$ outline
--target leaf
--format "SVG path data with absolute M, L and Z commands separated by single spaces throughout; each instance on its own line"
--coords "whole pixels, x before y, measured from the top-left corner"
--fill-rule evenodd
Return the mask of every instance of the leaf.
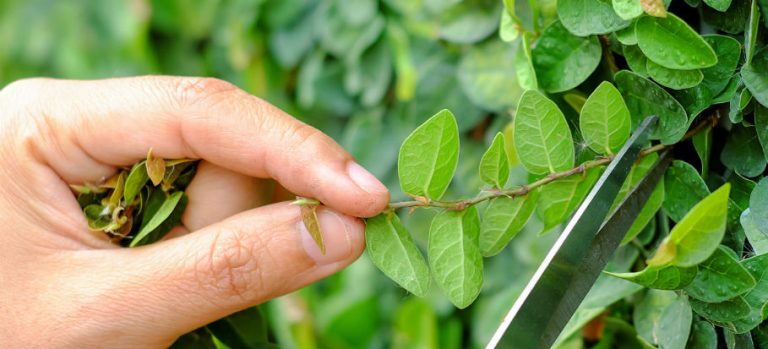
M 166 198 L 162 204 L 146 223 L 142 226 L 140 230 L 133 239 L 130 244 L 130 247 L 135 247 L 139 245 L 145 237 L 147 237 L 150 233 L 161 225 L 165 220 L 169 218 L 179 204 L 185 194 L 180 191 L 172 194 Z
M 664 5 L 664 0 L 640 0 L 641 6 L 646 14 L 650 16 L 659 17 L 666 17 L 667 15 L 666 7 Z
M 718 247 L 720 242 L 724 237 L 727 213 L 728 196 L 730 191 L 730 184 L 726 183 L 697 204 L 688 213 L 672 230 L 669 236 L 663 240 L 658 250 L 662 253 L 658 253 L 648 261 L 648 266 L 660 266 L 669 264 L 684 267 L 696 265 L 706 260 Z M 672 251 L 670 260 L 668 251 Z
M 734 125 L 729 134 L 725 145 L 720 156 L 720 161 L 727 167 L 733 170 L 737 173 L 745 177 L 755 177 L 763 173 L 766 166 L 766 158 L 759 142 L 754 128 L 738 125 Z
M 755 280 L 747 270 L 721 246 L 713 252 L 710 257 L 699 265 L 699 271 L 692 283 L 685 290 L 691 297 L 704 302 L 713 303 L 722 302 L 745 293 L 755 286 Z
M 675 91 L 671 91 L 673 95 L 684 108 L 688 116 L 689 124 L 695 120 L 698 115 L 709 107 L 712 103 L 712 93 L 707 87 L 702 84 L 700 84 L 691 88 Z
M 498 110 L 513 107 L 523 90 L 517 80 L 519 76 L 515 69 L 516 50 L 514 46 L 497 41 L 493 41 L 482 45 L 472 47 L 465 52 L 459 64 L 457 73 L 461 87 L 468 97 L 476 104 L 488 110 Z
M 623 46 L 623 54 L 626 60 L 628 65 L 633 72 L 640 76 L 644 77 L 648 77 L 647 66 L 647 59 L 636 44 L 631 46 Z
M 395 334 L 393 337 L 392 349 L 416 349 L 420 348 L 429 349 L 437 349 L 438 321 L 432 305 L 427 300 L 416 298 L 409 298 L 400 304 L 396 312 L 393 329 Z
M 455 118 L 449 110 L 442 110 L 414 130 L 405 140 L 400 149 L 398 160 L 398 175 L 403 192 L 412 196 L 419 196 L 434 200 L 439 200 L 447 189 L 457 165 L 459 149 L 459 140 L 458 129 Z
M 365 233 L 367 251 L 373 262 L 382 272 L 398 284 L 418 297 L 424 297 L 429 289 L 430 276 L 426 261 L 416 245 L 396 214 L 389 212 L 367 219 Z
M 586 36 L 594 34 L 606 34 L 627 27 L 630 22 L 618 16 L 611 4 L 611 0 L 558 0 L 557 7 L 558 16 L 564 27 L 577 36 Z
M 633 128 L 638 126 L 645 117 L 653 115 L 659 116 L 659 120 L 652 131 L 652 137 L 660 140 L 665 144 L 672 144 L 681 139 L 687 130 L 688 118 L 681 104 L 662 88 L 637 74 L 625 70 L 618 72 L 615 76 L 615 82 L 625 101 L 632 117 Z
M 230 315 L 205 326 L 205 329 L 217 338 L 224 347 L 229 348 L 271 348 L 268 339 L 268 323 L 265 315 L 258 306 L 254 306 Z
M 745 52 L 746 50 L 745 64 L 747 65 L 751 64 L 757 45 L 757 40 L 759 32 L 760 13 L 757 6 L 757 0 L 752 0 L 750 8 L 750 15 L 748 24 L 745 31 Z
M 682 289 L 692 282 L 697 274 L 697 267 L 692 267 L 684 268 L 672 266 L 660 267 L 647 267 L 641 271 L 629 273 L 615 273 L 605 272 L 610 275 L 639 284 L 648 288 L 666 290 L 673 290 Z
M 532 51 L 533 63 L 540 87 L 549 92 L 561 92 L 574 88 L 586 80 L 597 67 L 601 59 L 601 46 L 597 38 L 593 36 L 585 37 L 579 37 L 570 33 L 559 21 L 555 21 L 544 30 Z
M 587 96 L 584 95 L 578 92 L 570 92 L 563 95 L 563 98 L 567 104 L 573 108 L 576 112 L 580 113 L 586 101 Z
M 111 207 L 116 207 L 120 206 L 120 202 L 123 197 L 124 188 L 127 174 L 125 171 L 120 171 L 117 177 L 116 183 L 114 188 L 108 200 Z
M 472 303 L 478 295 L 482 286 L 483 274 L 483 265 L 478 243 L 480 227 L 480 222 L 477 210 L 474 206 L 462 211 L 445 211 L 439 214 L 434 218 L 430 227 L 428 247 L 429 264 L 437 283 L 456 307 L 463 309 Z
M 653 191 L 642 209 L 637 215 L 634 222 L 625 235 L 621 243 L 624 244 L 628 243 L 638 235 L 653 218 L 664 202 L 664 184 L 661 180 Z M 613 212 L 618 206 L 640 182 L 642 180 L 658 159 L 658 154 L 653 153 L 643 157 L 635 164 L 631 168 L 627 178 L 622 185 L 609 211 Z
M 537 212 L 544 225 L 542 232 L 547 232 L 564 221 L 567 217 L 571 215 L 588 193 L 591 188 L 599 177 L 601 170 L 594 168 L 581 175 L 576 175 L 560 179 L 541 187 L 537 207 Z
M 511 239 L 517 235 L 528 221 L 532 215 L 536 207 L 538 191 L 534 191 L 525 196 L 512 198 L 506 197 L 500 197 L 492 199 L 484 212 L 480 230 L 479 243 L 481 254 L 485 257 L 490 257 L 496 255 L 504 249 Z
M 631 125 L 630 113 L 619 91 L 610 82 L 602 82 L 592 93 L 586 101 L 581 111 L 579 122 L 581 132 L 588 146 L 596 152 L 602 154 L 611 155 L 619 151 L 629 137 Z
M 714 303 L 709 303 L 692 299 L 691 300 L 691 306 L 694 311 L 701 316 L 711 321 L 722 323 L 734 321 L 749 315 L 750 307 L 740 295 L 736 297 L 722 302 Z
M 749 90 L 757 101 L 765 107 L 768 107 L 768 46 L 764 46 L 755 53 L 751 63 L 749 64 L 744 64 L 741 69 L 741 74 L 744 84 Z
M 768 108 L 765 107 L 759 104 L 755 104 L 754 115 L 755 129 L 757 134 L 758 140 L 762 148 L 764 157 L 768 160 Z
M 744 210 L 740 216 L 740 222 L 749 243 L 756 255 L 768 254 L 768 232 L 764 226 L 759 226 L 755 221 L 751 213 L 750 208 Z
M 503 188 L 509 177 L 509 164 L 505 149 L 505 142 L 503 134 L 499 131 L 494 138 L 491 145 L 482 157 L 480 161 L 479 172 L 481 177 L 485 182 L 498 188 Z
M 706 178 L 709 170 L 709 160 L 711 152 L 712 142 L 712 128 L 707 127 L 704 131 L 698 133 L 692 137 L 692 142 L 701 162 L 702 168 L 701 174 L 702 178 Z
M 643 14 L 643 9 L 640 3 L 640 0 L 612 0 L 613 9 L 619 17 L 628 20 L 638 17 Z M 634 32 L 633 26 L 629 26 L 632 28 L 631 31 Z
M 751 274 L 756 279 L 756 284 L 743 298 L 749 308 L 749 314 L 727 324 L 737 333 L 744 333 L 749 331 L 756 327 L 761 323 L 765 317 L 765 305 L 768 300 L 768 262 L 768 255 L 760 255 L 743 260 L 741 263 Z
M 686 345 L 686 348 L 697 349 L 717 349 L 717 334 L 713 325 L 707 321 L 695 320 L 692 326 L 690 336 Z
M 141 191 L 144 186 L 149 179 L 146 166 L 145 161 L 141 161 L 133 166 L 126 179 L 125 184 L 125 188 L 123 192 L 123 197 L 127 205 L 128 204 L 132 203 L 137 194 Z
M 749 198 L 749 208 L 754 221 L 759 227 L 768 227 L 768 177 L 765 177 L 760 180 L 752 191 Z
M 571 133 L 564 116 L 555 103 L 548 99 L 538 91 L 530 90 L 522 94 L 514 121 L 514 143 L 516 151 L 521 162 L 528 172 L 534 174 L 541 174 L 552 173 L 569 169 L 574 166 L 574 148 Z
M 659 339 L 657 334 L 660 323 L 661 317 L 665 310 L 680 297 L 676 292 L 650 289 L 645 294 L 635 307 L 632 316 L 639 336 L 651 344 L 657 345 Z
M 625 46 L 637 46 L 637 39 L 635 34 L 634 21 L 631 25 L 623 29 L 616 31 L 615 34 L 618 41 Z M 617 0 L 620 1 L 626 1 L 624 0 Z M 642 14 L 642 9 L 640 9 L 640 10 Z M 634 0 L 629 0 L 632 1 Z M 638 4 L 639 6 L 639 1 Z
M 658 340 L 659 348 L 680 349 L 684 349 L 689 335 L 693 318 L 692 310 L 687 298 L 683 296 L 679 296 L 663 310 L 659 319 L 656 329 L 656 333 Z
M 733 96 L 737 91 L 740 86 L 743 86 L 741 78 L 738 76 L 733 76 L 727 84 L 723 91 L 718 95 L 713 98 L 712 104 L 717 104 L 726 103 L 730 101 L 733 97 Z
M 83 210 L 84 214 L 86 218 L 89 230 L 94 231 L 99 231 L 103 232 L 115 227 L 112 218 L 112 213 L 109 208 L 98 204 L 92 204 L 87 206 Z
M 162 181 L 165 175 L 166 167 L 164 159 L 156 157 L 152 154 L 152 149 L 150 149 L 147 156 L 146 163 L 146 168 L 147 174 L 149 178 L 155 186 L 159 185 Z
M 711 47 L 686 23 L 681 19 L 673 14 L 669 14 L 664 18 L 647 16 L 639 18 L 636 24 L 636 34 L 639 46 L 642 51 L 651 61 L 668 68 L 686 70 L 704 68 L 714 66 L 717 62 L 717 56 Z
M 666 213 L 673 221 L 678 222 L 701 200 L 710 194 L 706 184 L 693 166 L 683 161 L 675 160 L 667 170 L 665 174 L 665 180 L 666 199 L 663 206 Z
M 709 6 L 718 11 L 723 12 L 727 11 L 731 4 L 731 0 L 703 0 L 705 4 L 709 5 Z
M 515 70 L 519 84 L 524 90 L 538 90 L 538 83 L 532 60 L 531 45 L 533 40 L 531 32 L 525 32 L 523 35 L 515 57 Z
M 438 31 L 439 37 L 448 41 L 463 44 L 468 44 L 477 42 L 483 39 L 496 30 L 502 7 L 500 2 L 495 2 L 491 5 L 487 6 L 477 6 L 470 2 L 461 2 L 442 12 L 440 16 Z
M 704 35 L 703 39 L 712 47 L 718 58 L 717 64 L 708 68 L 702 69 L 703 77 L 702 85 L 707 86 L 712 93 L 712 96 L 716 96 L 722 92 L 726 87 L 734 74 L 741 55 L 741 46 L 739 42 L 731 37 L 720 35 Z
M 699 84 L 703 79 L 703 75 L 699 69 L 689 70 L 684 70 L 670 69 L 655 63 L 650 60 L 646 60 L 646 69 L 651 78 L 661 85 L 676 90 L 691 88 Z
M 323 235 L 319 225 L 316 209 L 317 209 L 318 204 L 304 203 L 303 204 L 299 204 L 302 222 L 314 241 L 320 249 L 321 254 L 325 255 L 326 251 L 325 245 L 323 241 Z
M 517 24 L 515 23 L 513 19 L 507 11 L 501 11 L 501 17 L 499 27 L 499 36 L 503 42 L 512 42 L 518 38 L 521 33 L 517 28 Z

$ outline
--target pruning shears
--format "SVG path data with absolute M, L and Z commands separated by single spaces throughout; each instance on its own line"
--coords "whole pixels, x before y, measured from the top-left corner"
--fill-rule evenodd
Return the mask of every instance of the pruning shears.
M 646 144 L 657 117 L 651 116 L 643 121 L 608 166 L 569 222 L 497 329 L 486 349 L 500 348 L 507 349 L 537 349 L 550 348 L 585 297 L 604 268 L 654 189 L 672 160 L 668 151 L 663 152 L 639 184 L 622 202 L 610 217 L 606 218 L 615 199 L 633 164 L 638 158 L 642 149 Z

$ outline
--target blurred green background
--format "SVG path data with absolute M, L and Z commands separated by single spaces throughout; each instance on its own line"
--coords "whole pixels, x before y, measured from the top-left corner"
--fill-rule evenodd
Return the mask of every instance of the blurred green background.
M 483 187 L 476 170 L 478 161 L 493 135 L 504 129 L 521 92 L 514 70 L 515 43 L 504 42 L 497 34 L 504 7 L 501 0 L 134 0 L 0 0 L 0 87 L 19 78 L 35 76 L 86 79 L 147 74 L 210 76 L 222 78 L 283 108 L 291 114 L 331 135 L 393 190 L 393 200 L 404 199 L 396 179 L 397 151 L 402 140 L 417 126 L 439 110 L 447 107 L 457 116 L 462 136 L 460 164 L 448 197 L 470 197 Z M 475 304 L 459 312 L 435 289 L 426 299 L 416 299 L 384 277 L 365 256 L 348 269 L 328 279 L 266 305 L 271 337 L 283 348 L 481 348 L 557 234 L 538 237 L 539 223 L 533 221 L 500 256 L 485 260 L 484 290 Z M 554 18 L 554 0 L 517 2 L 522 21 L 537 31 Z M 402 217 L 417 241 L 424 246 L 429 219 L 435 212 L 422 211 Z M 517 183 L 526 183 L 526 173 L 519 168 L 513 175 Z

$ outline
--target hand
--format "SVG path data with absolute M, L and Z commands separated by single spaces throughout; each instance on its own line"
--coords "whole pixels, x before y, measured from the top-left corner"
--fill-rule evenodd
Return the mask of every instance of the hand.
M 297 289 L 333 273 L 353 262 L 364 250 L 363 224 L 359 217 L 373 216 L 385 208 L 389 200 L 387 189 L 330 138 L 263 101 L 220 80 L 201 78 L 144 77 L 96 81 L 22 80 L 0 90 L 0 296 L 0 348 L 157 348 L 169 346 L 178 336 L 214 320 Z M 197 175 L 187 190 L 189 205 L 173 238 L 140 248 L 124 249 L 108 242 L 105 236 L 88 231 L 84 216 L 67 184 L 96 183 L 145 157 L 150 147 L 159 158 L 202 158 Z M 301 223 L 299 208 L 284 202 L 253 208 L 269 199 L 262 188 L 264 178 L 270 178 L 297 195 L 318 199 L 328 207 L 317 211 L 327 251 L 323 256 Z

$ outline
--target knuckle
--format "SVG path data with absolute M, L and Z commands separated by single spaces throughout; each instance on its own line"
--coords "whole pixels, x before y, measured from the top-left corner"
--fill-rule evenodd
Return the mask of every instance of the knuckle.
M 240 301 L 249 300 L 255 297 L 259 285 L 262 278 L 261 271 L 258 267 L 254 249 L 255 244 L 247 241 L 242 232 L 231 230 L 220 230 L 215 232 L 214 241 L 210 249 L 199 262 L 195 269 L 198 286 L 211 291 L 227 299 L 234 299 Z
M 175 79 L 172 94 L 175 101 L 181 106 L 189 106 L 204 102 L 218 97 L 222 95 L 234 94 L 240 91 L 236 86 L 226 81 L 217 78 L 197 77 L 184 77 Z

